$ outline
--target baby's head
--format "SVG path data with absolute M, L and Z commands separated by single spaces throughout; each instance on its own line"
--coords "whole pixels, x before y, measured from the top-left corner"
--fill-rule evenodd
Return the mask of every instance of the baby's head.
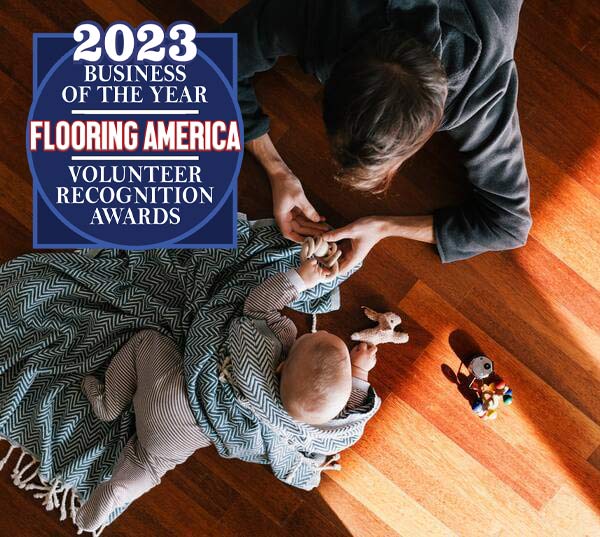
M 304 335 L 297 339 L 284 362 L 280 365 L 280 395 L 285 410 L 296 420 L 315 425 L 324 423 L 334 418 L 345 406 L 350 396 L 352 385 L 351 363 L 348 348 L 340 338 L 325 331 L 320 331 Z

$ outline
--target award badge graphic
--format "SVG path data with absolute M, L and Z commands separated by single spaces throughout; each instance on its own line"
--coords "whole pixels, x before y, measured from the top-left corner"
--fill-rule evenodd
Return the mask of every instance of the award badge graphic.
M 190 23 L 179 21 L 165 29 L 156 22 L 147 22 L 135 28 L 119 21 L 105 29 L 93 22 L 82 22 L 72 34 L 34 34 L 33 97 L 28 121 L 27 152 L 34 184 L 34 248 L 108 247 L 125 249 L 222 247 L 236 247 L 237 179 L 243 155 L 243 129 L 237 98 L 237 43 L 235 34 L 198 34 Z

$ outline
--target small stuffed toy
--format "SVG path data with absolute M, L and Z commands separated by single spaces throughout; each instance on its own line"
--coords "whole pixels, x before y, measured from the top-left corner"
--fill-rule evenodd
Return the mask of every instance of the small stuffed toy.
M 338 261 L 342 254 L 336 243 L 329 243 L 319 236 L 315 238 L 311 237 L 307 237 L 302 244 L 300 256 L 302 262 L 314 257 L 323 266 L 330 270 L 330 277 L 335 277 L 339 272 L 339 266 Z
M 351 334 L 351 340 L 365 342 L 372 345 L 377 345 L 387 343 L 401 344 L 407 342 L 409 338 L 408 333 L 395 331 L 395 327 L 401 323 L 401 317 L 393 312 L 379 313 L 367 307 L 363 306 L 364 313 L 369 319 L 379 324 L 375 327 Z

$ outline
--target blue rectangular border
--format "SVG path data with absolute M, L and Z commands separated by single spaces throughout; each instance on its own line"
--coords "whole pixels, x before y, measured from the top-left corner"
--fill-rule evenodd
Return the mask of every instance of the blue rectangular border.
M 75 244 L 43 243 L 38 242 L 38 195 L 37 188 L 34 182 L 32 191 L 33 201 L 32 214 L 33 218 L 32 233 L 32 249 L 58 249 L 101 248 L 114 248 L 114 246 L 103 242 Z M 201 244 L 175 243 L 163 248 L 168 249 L 198 249 L 202 248 L 211 249 L 215 248 L 236 249 L 238 245 L 237 236 L 238 192 L 238 179 L 236 176 L 234 187 L 231 194 L 232 200 L 232 231 L 233 235 L 231 243 L 217 244 Z M 209 39 L 222 38 L 231 39 L 233 44 L 233 54 L 232 73 L 233 85 L 231 89 L 234 95 L 238 95 L 238 37 L 237 33 L 196 33 L 196 38 Z M 38 92 L 38 41 L 42 39 L 73 38 L 73 33 L 33 33 L 33 67 L 32 71 L 33 95 Z M 241 152 L 242 163 L 244 156 L 244 130 L 242 122 L 240 127 L 242 147 Z M 126 250 L 145 250 L 152 249 L 152 247 L 131 247 Z M 28 133 L 29 129 L 27 126 L 26 145 L 28 142 Z

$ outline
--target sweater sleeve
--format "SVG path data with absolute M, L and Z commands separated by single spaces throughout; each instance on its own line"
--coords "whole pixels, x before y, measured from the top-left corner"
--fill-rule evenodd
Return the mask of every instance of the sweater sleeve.
M 301 55 L 306 36 L 307 0 L 251 0 L 248 4 L 234 14 L 220 27 L 219 31 L 238 33 L 238 99 L 244 123 L 245 143 L 266 133 L 269 129 L 269 120 L 260 107 L 253 86 L 253 78 L 256 73 L 271 69 L 281 55 Z
M 345 407 L 335 419 L 344 419 L 353 414 L 364 414 L 368 412 L 373 408 L 374 398 L 369 396 L 372 390 L 369 382 L 353 377 L 352 380 L 352 390 L 348 401 Z
M 303 280 L 294 269 L 284 273 L 279 273 L 266 279 L 263 283 L 255 287 L 249 294 L 245 302 L 243 312 L 245 316 L 265 321 L 267 325 L 281 342 L 285 353 L 289 351 L 297 336 L 297 330 L 294 322 L 279 311 L 296 299 L 305 288 Z
M 470 199 L 461 206 L 440 209 L 434 213 L 434 226 L 439 254 L 444 263 L 465 259 L 487 251 L 496 251 L 516 248 L 525 244 L 531 225 L 529 206 L 529 182 L 525 165 L 520 129 L 516 106 L 518 81 L 515 63 L 510 60 L 499 67 L 469 98 L 464 108 L 465 121 L 449 131 L 449 135 L 457 142 L 472 189 Z

